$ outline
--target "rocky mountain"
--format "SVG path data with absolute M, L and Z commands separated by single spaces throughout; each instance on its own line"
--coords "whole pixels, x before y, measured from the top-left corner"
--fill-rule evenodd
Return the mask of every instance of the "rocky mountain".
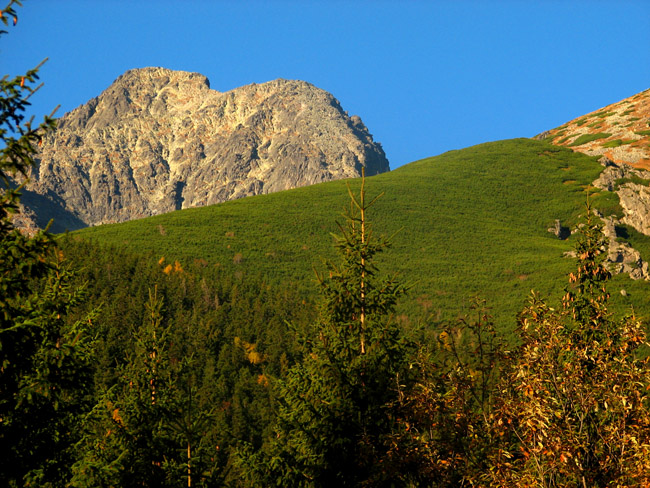
M 600 155 L 617 164 L 623 164 L 642 169 L 650 169 L 650 89 L 568 122 L 557 128 L 540 134 L 537 138 L 546 139 L 556 145 L 568 146 L 574 150 L 593 156 Z
M 127 71 L 99 96 L 63 116 L 58 122 L 57 130 L 46 138 L 35 159 L 37 163 L 22 201 L 25 206 L 22 227 L 43 226 L 54 217 L 54 231 L 129 220 L 186 208 L 213 204 L 246 196 L 273 192 L 335 179 L 357 177 L 364 166 L 368 175 L 389 171 L 389 165 L 381 145 L 376 143 L 358 115 L 350 117 L 332 95 L 306 82 L 280 79 L 262 84 L 252 84 L 222 93 L 211 89 L 208 79 L 203 75 L 157 68 L 145 68 Z
M 609 241 L 608 258 L 612 272 L 629 273 L 631 278 L 650 280 L 648 262 L 642 260 L 640 254 L 628 244 L 619 242 L 616 229 L 622 224 L 631 226 L 642 234 L 650 235 L 650 170 L 650 139 L 650 89 L 570 121 L 559 127 L 536 136 L 539 139 L 548 139 L 552 144 L 565 146 L 592 156 L 601 156 L 600 161 L 605 168 L 599 178 L 593 182 L 594 186 L 605 191 L 617 192 L 623 215 L 603 218 L 603 230 Z

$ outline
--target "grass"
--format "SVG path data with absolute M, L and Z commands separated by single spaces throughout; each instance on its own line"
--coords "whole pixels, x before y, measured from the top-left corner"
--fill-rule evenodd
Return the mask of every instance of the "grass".
M 650 136 L 650 130 L 644 130 L 640 131 L 635 131 L 635 134 L 643 136 Z
M 574 123 L 578 126 L 580 126 L 587 122 L 588 119 L 586 118 L 584 118 L 579 120 Z
M 613 134 L 607 133 L 596 133 L 592 134 L 584 134 L 580 136 L 574 141 L 568 147 L 573 147 L 577 146 L 600 139 L 609 137 Z
M 650 186 L 650 181 L 639 177 L 636 175 L 632 175 L 632 176 L 620 179 L 616 181 L 616 190 L 626 183 L 633 183 L 638 184 L 644 186 Z
M 601 147 L 606 148 L 614 148 L 623 145 L 631 144 L 632 143 L 637 141 L 635 140 L 628 140 L 614 139 L 616 140 L 609 141 L 602 144 Z
M 586 200 L 586 190 L 602 169 L 595 159 L 543 141 L 517 139 L 480 145 L 407 164 L 391 172 L 366 179 L 368 196 L 384 193 L 368 214 L 376 234 L 393 235 L 392 248 L 378 259 L 380 270 L 398 273 L 412 288 L 398 311 L 414 322 L 430 316 L 436 319 L 451 319 L 466 312 L 472 295 L 487 298 L 500 328 L 511 331 L 515 324 L 514 318 L 533 288 L 545 296 L 559 299 L 574 262 L 561 256 L 572 247 L 574 237 L 562 242 L 546 230 L 559 218 L 563 226 L 575 227 Z M 198 260 L 237 275 L 259 276 L 267 282 L 291 282 L 304 294 L 315 293 L 313 268 L 323 270 L 322 258 L 333 257 L 331 232 L 336 232 L 335 220 L 348 201 L 347 184 L 356 192 L 360 180 L 331 182 L 273 194 L 246 198 L 209 207 L 190 209 L 130 222 L 82 229 L 74 235 L 104 244 L 124 245 L 141 252 L 151 253 L 151 258 L 189 262 Z M 613 213 L 621 211 L 616 194 L 589 189 L 598 208 Z M 648 306 L 632 292 L 633 303 L 644 311 Z

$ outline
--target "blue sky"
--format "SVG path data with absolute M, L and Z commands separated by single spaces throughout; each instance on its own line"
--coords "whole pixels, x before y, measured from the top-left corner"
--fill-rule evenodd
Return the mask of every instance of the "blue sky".
M 350 114 L 359 114 L 376 140 L 382 143 L 393 168 L 411 161 L 484 142 L 515 137 L 529 137 L 650 87 L 650 0 L 535 1 L 406 1 L 272 1 L 25 0 L 17 26 L 0 38 L 0 72 L 16 76 L 49 57 L 40 75 L 46 86 L 33 98 L 33 111 L 40 117 L 61 103 L 60 116 L 99 94 L 127 69 L 150 66 L 198 72 L 208 77 L 214 90 L 225 91 L 253 82 L 260 83 L 278 78 L 302 79 L 332 93 Z

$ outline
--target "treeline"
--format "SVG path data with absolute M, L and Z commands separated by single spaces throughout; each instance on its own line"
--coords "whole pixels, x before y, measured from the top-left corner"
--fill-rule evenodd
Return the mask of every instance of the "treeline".
M 188 461 L 194 472 L 195 486 L 222 486 L 232 478 L 230 453 L 235 445 L 244 441 L 258 447 L 269 433 L 275 413 L 271 384 L 272 380 L 283 375 L 296 358 L 295 334 L 288 326 L 308 324 L 315 315 L 313 303 L 303 303 L 292 289 L 266 285 L 260 280 L 245 280 L 232 276 L 224 276 L 216 269 L 204 268 L 200 262 L 185 270 L 178 262 L 167 263 L 163 258 L 137 256 L 118 248 L 101 248 L 82 240 L 64 239 L 59 245 L 74 270 L 74 286 L 84 286 L 85 304 L 76 310 L 74 320 L 89 314 L 94 315 L 94 408 L 82 425 L 83 436 L 74 447 L 75 454 L 83 457 L 74 468 L 76 486 L 178 485 L 179 477 L 188 476 Z
M 631 315 L 620 321 L 608 312 L 602 233 L 589 210 L 577 246 L 577 267 L 556 310 L 534 294 L 518 317 L 517 345 L 504 342 L 483 303 L 477 301 L 468 317 L 453 323 L 437 325 L 425 335 L 401 327 L 391 316 L 398 299 L 407 291 L 396 278 L 382 274 L 372 263 L 390 244 L 372 235 L 363 184 L 360 195 L 351 195 L 351 207 L 337 239 L 338 262 L 328 263 L 318 278 L 321 295 L 319 306 L 304 302 L 291 290 L 223 274 L 199 261 L 187 268 L 159 257 L 135 255 L 117 247 L 103 248 L 80 239 L 63 237 L 56 246 L 46 234 L 30 239 L 12 230 L 3 236 L 3 290 L 9 290 L 3 302 L 0 449 L 3 486 L 334 486 L 644 486 L 650 483 L 650 375 L 645 326 Z M 11 280 L 11 265 L 18 274 L 29 268 L 31 280 Z M 6 256 L 19 250 L 23 258 L 12 262 Z

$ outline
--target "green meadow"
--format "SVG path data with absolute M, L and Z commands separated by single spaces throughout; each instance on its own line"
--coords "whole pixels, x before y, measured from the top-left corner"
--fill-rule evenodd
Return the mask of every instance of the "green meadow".
M 589 185 L 602 170 L 596 159 L 536 140 L 518 139 L 487 143 L 410 163 L 393 171 L 366 179 L 368 197 L 383 194 L 368 214 L 374 233 L 391 237 L 392 247 L 377 260 L 381 273 L 397 273 L 411 288 L 398 310 L 398 320 L 408 323 L 454 319 L 466 312 L 474 296 L 486 299 L 500 328 L 506 332 L 514 327 L 516 314 L 521 309 L 532 288 L 558 304 L 569 272 L 574 266 L 573 260 L 562 255 L 573 248 L 573 237 L 562 241 L 547 230 L 559 219 L 562 225 L 574 229 L 589 197 L 594 206 L 607 214 L 620 212 L 616 194 L 598 191 Z M 361 180 L 330 182 L 273 194 L 251 197 L 208 207 L 189 209 L 126 223 L 94 227 L 75 232 L 73 236 L 94 241 L 102 246 L 123 246 L 161 262 L 161 268 L 178 260 L 185 269 L 215 267 L 234 277 L 260 278 L 267 283 L 289 283 L 309 298 L 315 294 L 314 270 L 324 270 L 322 260 L 334 257 L 331 233 L 337 231 L 336 223 L 349 199 L 347 186 L 355 193 Z M 638 312 L 649 312 L 643 296 L 645 283 L 633 282 L 625 275 L 617 277 L 609 284 L 618 309 L 625 312 L 633 305 Z M 630 231 L 630 238 L 649 248 L 643 238 Z

